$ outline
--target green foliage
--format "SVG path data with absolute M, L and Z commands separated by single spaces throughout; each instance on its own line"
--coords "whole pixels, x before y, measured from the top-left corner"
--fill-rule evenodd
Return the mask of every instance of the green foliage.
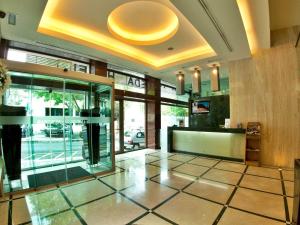
M 171 106 L 167 106 L 169 107 L 162 107 L 162 115 L 166 115 L 179 117 L 183 117 L 188 116 L 188 109 L 183 107 Z

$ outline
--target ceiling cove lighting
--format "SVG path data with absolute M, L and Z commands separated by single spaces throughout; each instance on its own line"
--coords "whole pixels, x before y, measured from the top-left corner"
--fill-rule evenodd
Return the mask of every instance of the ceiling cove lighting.
M 220 91 L 220 81 L 219 72 L 219 68 L 215 63 L 212 67 L 211 74 L 211 91 Z
M 157 2 L 145 1 L 135 1 L 131 2 L 128 2 L 119 6 L 111 12 L 108 18 L 107 25 L 109 30 L 116 38 L 121 40 L 130 44 L 139 45 L 152 45 L 161 43 L 169 39 L 177 32 L 179 24 L 179 20 L 174 12 L 166 6 L 162 4 Z M 127 16 L 129 15 L 136 15 L 134 16 Z
M 192 93 L 194 94 L 201 95 L 201 72 L 199 68 L 195 68 L 192 76 Z
M 215 56 L 216 54 L 209 44 L 201 45 L 197 47 L 178 52 L 161 57 L 136 46 L 127 43 L 118 39 L 113 35 L 108 35 L 97 30 L 82 26 L 80 24 L 72 23 L 61 18 L 57 15 L 59 11 L 57 11 L 62 3 L 62 0 L 52 0 L 48 1 L 38 27 L 38 32 L 51 36 L 82 45 L 105 52 L 109 54 L 139 63 L 149 67 L 155 70 L 159 70 L 182 63 L 194 60 L 198 60 L 209 57 Z M 140 1 L 132 1 L 136 3 Z
M 179 71 L 179 72 L 176 76 L 176 94 L 179 95 L 184 95 L 185 91 L 184 90 L 185 81 L 184 80 L 184 76 L 183 72 Z
M 258 43 L 257 36 L 254 24 L 254 19 L 252 14 L 249 0 L 237 0 L 238 7 L 240 12 L 248 41 L 248 42 L 250 49 L 252 55 L 256 53 L 258 49 Z

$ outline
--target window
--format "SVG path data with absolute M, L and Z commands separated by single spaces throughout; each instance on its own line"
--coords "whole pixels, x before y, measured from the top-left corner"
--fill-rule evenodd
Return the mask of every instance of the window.
M 54 57 L 42 54 L 25 51 L 20 50 L 11 48 L 8 50 L 8 54 L 7 59 L 10 60 L 15 61 L 24 62 L 52 67 L 62 68 L 62 69 L 66 68 L 71 71 L 89 73 L 89 65 L 84 63 L 68 60 L 56 57 Z
M 176 93 L 176 89 L 175 87 L 171 85 L 166 82 L 162 81 L 161 84 L 161 97 L 166 98 L 172 99 L 185 102 L 188 102 L 189 100 L 190 95 L 187 93 L 183 95 L 177 95 Z
M 129 91 L 139 93 L 145 94 L 146 81 L 145 80 L 143 77 L 139 77 L 134 75 L 126 74 L 116 71 L 109 70 L 107 75 L 115 80 L 115 88 L 117 89 Z

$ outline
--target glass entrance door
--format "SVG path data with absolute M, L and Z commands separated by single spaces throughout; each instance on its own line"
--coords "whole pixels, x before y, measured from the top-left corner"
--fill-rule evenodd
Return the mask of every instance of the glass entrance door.
M 12 83 L 3 98 L 3 103 L 0 107 L 0 127 L 2 135 L 2 154 L 4 158 L 7 173 L 5 177 L 5 191 L 8 192 L 20 189 L 33 188 L 50 184 L 43 184 L 44 181 L 54 177 L 53 183 L 59 183 L 100 172 L 112 170 L 113 155 L 111 142 L 113 138 L 111 133 L 112 117 L 111 113 L 112 101 L 112 86 L 98 83 L 94 83 L 42 75 L 11 72 Z M 61 180 L 62 175 L 65 180 Z M 54 171 L 52 175 L 48 174 Z
M 145 104 L 144 102 L 128 101 L 124 101 L 124 149 L 125 151 L 129 151 L 141 149 L 145 148 L 146 144 L 145 139 Z

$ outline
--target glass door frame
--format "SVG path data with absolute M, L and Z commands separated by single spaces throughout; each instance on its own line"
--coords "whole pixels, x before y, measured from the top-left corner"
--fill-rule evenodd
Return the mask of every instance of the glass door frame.
M 139 99 L 135 99 L 129 98 L 123 97 L 125 98 L 117 98 L 114 100 L 119 102 L 120 109 L 119 110 L 119 124 L 120 129 L 119 136 L 119 142 L 120 150 L 115 152 L 116 156 L 118 154 L 128 153 L 129 152 L 142 150 L 143 149 L 138 149 L 130 151 L 125 151 L 124 142 L 124 101 L 139 102 L 141 102 L 145 104 L 145 110 L 144 114 L 145 118 L 145 122 L 144 127 L 145 127 L 144 131 L 145 139 L 145 148 L 147 148 L 147 139 L 146 141 L 147 133 L 147 101 L 145 100 Z

